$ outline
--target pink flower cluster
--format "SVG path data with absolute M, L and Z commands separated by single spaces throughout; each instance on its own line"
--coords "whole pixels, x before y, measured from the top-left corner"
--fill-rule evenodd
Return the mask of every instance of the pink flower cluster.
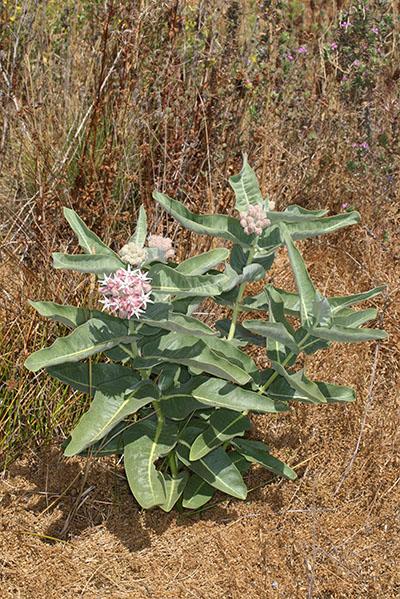
M 244 232 L 248 235 L 255 233 L 257 235 L 261 235 L 263 229 L 271 224 L 271 220 L 266 217 L 266 214 L 259 205 L 255 206 L 249 204 L 247 212 L 239 212 L 240 222 L 241 226 L 244 228 Z
M 151 291 L 151 286 L 147 277 L 145 273 L 138 269 L 132 271 L 129 264 L 127 270 L 121 269 L 109 276 L 105 276 L 101 282 L 99 292 L 105 299 L 99 300 L 103 305 L 103 310 L 110 309 L 112 313 L 117 313 L 122 318 L 132 318 L 134 315 L 137 319 L 145 310 L 148 302 L 153 303 L 149 298 Z
M 172 247 L 172 240 L 169 238 L 165 238 L 161 236 L 155 235 L 150 235 L 148 238 L 148 248 L 158 248 L 165 252 L 164 258 L 167 260 L 174 257 L 175 253 L 174 249 Z

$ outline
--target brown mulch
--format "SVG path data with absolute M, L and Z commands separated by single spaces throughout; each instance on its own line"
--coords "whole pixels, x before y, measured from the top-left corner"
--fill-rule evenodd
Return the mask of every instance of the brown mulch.
M 302 248 L 313 280 L 322 292 L 331 295 L 354 293 L 385 283 L 389 285 L 386 305 L 383 296 L 366 303 L 384 312 L 383 328 L 389 332 L 388 341 L 349 345 L 337 344 L 306 359 L 308 377 L 355 387 L 357 403 L 317 407 L 298 405 L 287 415 L 253 417 L 252 437 L 262 439 L 274 448 L 273 454 L 297 468 L 300 477 L 294 482 L 273 479 L 262 469 L 254 468 L 247 477 L 248 487 L 264 486 L 249 493 L 247 502 L 229 499 L 206 511 L 187 517 L 174 510 L 168 515 L 158 509 L 142 513 L 129 492 L 121 467 L 108 458 L 91 463 L 85 475 L 85 459 L 65 459 L 56 446 L 35 454 L 28 452 L 9 467 L 0 481 L 0 591 L 2 599 L 54 598 L 173 599 L 332 599 L 337 598 L 394 599 L 400 596 L 400 536 L 399 369 L 400 359 L 398 263 L 359 231 L 362 254 L 356 256 L 361 268 L 343 252 L 311 243 Z M 273 272 L 276 285 L 288 288 L 292 283 L 283 256 Z M 215 502 L 226 498 L 215 495 Z

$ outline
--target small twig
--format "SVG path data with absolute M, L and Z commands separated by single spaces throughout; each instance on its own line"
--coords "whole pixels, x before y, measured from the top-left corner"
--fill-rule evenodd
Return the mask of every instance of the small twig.
M 349 464 L 346 469 L 344 473 L 340 482 L 332 495 L 335 495 L 341 487 L 344 481 L 348 474 L 351 469 L 358 452 L 361 440 L 362 435 L 365 427 L 367 416 L 368 410 L 371 402 L 372 396 L 372 391 L 374 383 L 377 363 L 380 340 L 378 339 L 376 343 L 375 349 L 374 360 L 372 369 L 371 378 L 368 396 L 364 412 L 363 418 L 359 435 L 357 441 L 355 449 Z M 388 290 L 386 288 L 386 293 L 384 301 L 384 304 L 379 324 L 379 329 L 382 330 L 383 321 L 387 305 L 388 294 Z

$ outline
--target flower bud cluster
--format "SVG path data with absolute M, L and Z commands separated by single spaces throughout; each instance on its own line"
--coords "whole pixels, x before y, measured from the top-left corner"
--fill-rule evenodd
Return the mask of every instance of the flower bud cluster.
M 133 266 L 139 265 L 145 261 L 146 257 L 146 250 L 131 242 L 124 245 L 121 249 L 119 253 L 122 260 L 127 263 Z
M 247 212 L 239 212 L 240 222 L 241 226 L 244 228 L 244 232 L 248 235 L 255 233 L 257 235 L 261 235 L 263 229 L 271 224 L 271 222 L 266 216 L 266 214 L 259 205 L 255 206 L 249 204 Z
M 165 253 L 164 257 L 166 260 L 174 257 L 175 253 L 174 249 L 172 247 L 172 240 L 169 238 L 165 238 L 161 236 L 155 235 L 150 235 L 148 238 L 148 248 L 158 248 Z
M 103 304 L 103 310 L 110 309 L 112 313 L 118 313 L 119 317 L 126 318 L 139 317 L 145 310 L 148 302 L 153 303 L 149 298 L 151 291 L 150 279 L 139 269 L 132 271 L 128 264 L 128 270 L 120 269 L 111 275 L 105 277 L 100 283 L 99 293 L 105 298 L 99 301 Z

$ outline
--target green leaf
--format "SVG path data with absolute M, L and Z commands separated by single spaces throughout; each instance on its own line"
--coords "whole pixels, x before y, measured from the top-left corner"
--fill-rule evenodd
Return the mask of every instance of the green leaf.
M 236 175 L 229 178 L 229 182 L 235 193 L 236 198 L 235 209 L 240 212 L 242 211 L 247 212 L 249 204 L 255 206 L 259 205 L 262 206 L 263 200 L 256 176 L 254 172 L 247 162 L 247 155 L 245 154 L 243 158 L 243 166 L 239 174 Z
M 305 377 L 305 370 L 303 369 L 295 373 L 290 373 L 280 364 L 276 362 L 271 362 L 273 367 L 280 375 L 284 377 L 289 384 L 291 386 L 297 391 L 304 394 L 307 397 L 315 404 L 326 403 L 326 399 L 319 389 L 317 385 Z
M 212 250 L 185 260 L 177 266 L 176 271 L 180 273 L 193 276 L 197 275 L 201 275 L 205 273 L 209 270 L 216 267 L 219 264 L 225 261 L 229 256 L 229 250 L 225 248 L 218 248 L 213 250 Z
M 288 383 L 288 381 L 282 376 L 278 376 L 268 387 L 268 394 L 275 399 L 282 402 L 293 401 L 298 401 L 310 404 L 315 404 L 315 400 L 309 398 L 309 394 L 302 391 L 300 385 L 296 389 Z M 355 401 L 355 396 L 354 390 L 349 387 L 343 386 L 339 386 L 328 383 L 319 382 L 314 383 L 325 398 L 327 403 L 346 402 Z M 260 387 L 274 374 L 274 369 L 267 369 L 262 371 L 256 381 Z
M 191 315 L 198 307 L 205 297 L 200 296 L 192 296 L 194 297 L 188 296 L 190 297 L 177 298 L 172 300 L 171 304 L 173 312 L 178 313 L 186 314 L 187 315 Z
M 240 436 L 251 427 L 251 422 L 247 417 L 240 413 L 226 409 L 220 409 L 213 412 L 209 421 L 209 427 L 195 439 L 191 447 L 189 459 L 192 461 L 202 458 L 215 448 L 222 444 L 226 441 L 236 436 Z
M 96 391 L 95 396 L 87 413 L 83 415 L 80 421 L 71 434 L 71 440 L 65 450 L 65 455 L 69 457 L 75 455 L 102 438 L 120 422 L 126 417 L 134 413 L 142 407 L 158 397 L 157 387 L 148 381 L 136 381 L 129 376 L 112 382 L 105 383 Z
M 308 329 L 313 336 L 331 341 L 334 341 L 348 343 L 354 343 L 372 340 L 385 339 L 387 338 L 387 332 L 377 329 L 351 329 L 353 328 L 338 325 L 334 325 L 329 328 L 327 327 L 312 327 Z
M 250 356 L 236 348 L 230 341 L 213 336 L 214 337 L 208 336 L 203 338 L 204 343 L 213 351 L 214 355 L 219 356 L 221 360 L 228 360 L 233 365 L 235 365 L 251 375 L 251 373 L 258 370 L 257 366 Z
M 256 345 L 264 347 L 265 345 L 265 338 L 253 334 L 242 326 L 240 323 L 237 323 L 235 329 L 234 340 L 241 341 L 240 346 L 244 346 L 250 344 Z M 229 332 L 232 320 L 230 319 L 223 319 L 216 322 L 214 326 L 224 337 L 228 337 Z
M 222 407 L 241 412 L 244 411 L 255 411 L 265 413 L 276 413 L 290 410 L 286 405 L 278 403 L 266 396 L 239 387 L 218 379 L 210 378 L 192 391 L 193 397 L 202 403 L 209 406 Z
M 320 210 L 309 210 L 297 205 L 290 205 L 283 211 L 268 211 L 267 214 L 268 218 L 270 219 L 272 224 L 281 223 L 279 222 L 290 223 L 295 223 L 313 221 L 318 220 L 327 214 L 328 210 L 324 209 Z
M 323 326 L 330 326 L 332 319 L 330 306 L 328 301 L 320 292 L 316 291 L 316 295 L 317 299 L 313 303 L 312 308 L 314 319 L 315 324 Z
M 153 320 L 145 317 L 142 322 L 149 326 L 182 334 L 189 334 L 198 337 L 216 336 L 216 332 L 201 321 L 195 318 L 182 314 L 178 314 L 170 311 L 164 320 Z
M 85 224 L 73 209 L 65 208 L 63 210 L 64 216 L 77 236 L 82 249 L 88 254 L 94 254 L 107 255 L 111 257 L 118 258 L 114 251 L 112 250 L 101 241 L 96 234 L 89 230 Z
M 224 292 L 228 291 L 231 289 L 244 282 L 251 282 L 265 278 L 265 269 L 261 265 L 253 263 L 249 265 L 244 268 L 241 274 L 237 274 L 228 264 L 226 264 L 225 275 L 225 280 L 221 281 L 221 290 Z
M 288 332 L 283 323 L 279 322 L 264 322 L 256 320 L 242 321 L 242 324 L 245 328 L 259 335 L 261 335 L 267 339 L 267 341 L 271 339 L 279 344 L 288 347 L 291 351 L 297 355 L 300 352 L 293 336 Z M 271 348 L 272 350 L 272 343 Z
M 170 333 L 165 336 L 143 346 L 143 354 L 145 358 L 136 357 L 132 362 L 135 368 L 148 368 L 159 362 L 164 361 L 184 365 L 202 372 L 207 372 L 216 376 L 242 384 L 246 383 L 250 378 L 250 374 L 232 360 L 231 356 L 236 348 L 231 347 L 227 358 L 210 348 L 214 346 L 214 341 L 222 341 L 212 337 L 197 338 L 190 335 L 182 335 L 175 333 Z M 253 363 L 249 357 L 244 355 L 243 364 Z M 236 350 L 241 356 L 242 352 Z
M 25 367 L 34 372 L 42 368 L 56 365 L 67 362 L 76 362 L 86 358 L 94 354 L 111 348 L 121 343 L 133 342 L 136 338 L 134 335 L 130 335 L 127 326 L 123 321 L 115 319 L 111 328 L 98 318 L 93 318 L 78 327 L 66 337 L 57 339 L 52 346 L 40 350 L 29 356 L 25 362 Z
M 152 290 L 158 293 L 177 296 L 207 296 L 219 294 L 222 289 L 221 284 L 226 281 L 226 276 L 222 273 L 215 275 L 186 275 L 177 272 L 177 270 L 163 264 L 156 263 L 149 269 L 148 274 L 151 279 Z
M 178 440 L 177 450 L 177 454 L 182 463 L 188 467 L 196 474 L 202 478 L 212 486 L 223 492 L 240 499 L 245 499 L 247 495 L 247 490 L 239 471 L 232 463 L 228 455 L 222 447 L 218 447 L 205 456 L 205 457 L 195 461 L 190 461 L 189 456 L 193 433 L 193 429 L 189 426 Z M 195 434 L 198 429 L 195 427 Z
M 50 375 L 64 383 L 69 385 L 74 389 L 81 391 L 90 395 L 94 395 L 96 391 L 100 389 L 101 385 L 107 382 L 118 382 L 119 379 L 129 377 L 135 382 L 139 380 L 139 375 L 133 369 L 117 364 L 100 363 L 92 364 L 85 362 L 83 363 L 66 363 L 48 367 L 47 371 Z
M 74 328 L 80 325 L 94 317 L 102 319 L 105 322 L 111 323 L 116 317 L 105 314 L 98 310 L 90 310 L 86 308 L 79 308 L 72 306 L 66 306 L 47 301 L 34 301 L 28 300 L 29 304 L 41 315 L 45 317 L 50 318 L 71 328 Z
M 202 478 L 196 474 L 192 474 L 189 479 L 183 493 L 182 506 L 188 509 L 198 509 L 211 499 L 215 492 L 215 488 L 209 484 Z
M 113 427 L 111 431 L 100 440 L 82 451 L 77 455 L 84 457 L 91 455 L 97 458 L 110 455 L 122 455 L 124 448 L 124 438 L 126 432 L 134 423 L 123 420 Z M 63 442 L 61 446 L 64 451 L 70 442 L 71 438 L 70 436 L 66 441 Z
M 322 234 L 328 234 L 336 231 L 344 227 L 356 224 L 359 222 L 360 218 L 359 212 L 353 212 L 327 217 L 303 223 L 287 223 L 286 226 L 293 240 L 296 241 Z
M 197 233 L 227 239 L 235 243 L 238 243 L 244 247 L 251 247 L 251 243 L 240 224 L 239 220 L 225 215 L 219 215 L 213 214 L 201 215 L 193 213 L 186 208 L 183 204 L 170 198 L 161 192 L 153 191 L 153 198 L 170 214 L 187 229 Z
M 296 472 L 287 465 L 269 454 L 269 448 L 261 442 L 242 439 L 235 439 L 231 442 L 237 449 L 248 461 L 257 463 L 276 474 L 283 476 L 291 480 L 295 480 L 297 476 Z
M 380 294 L 384 290 L 386 289 L 386 286 L 380 286 L 371 290 L 357 294 L 349 295 L 350 296 L 333 297 L 328 299 L 333 315 L 339 315 L 341 310 L 346 307 L 365 300 L 370 299 Z
M 143 508 L 147 509 L 157 505 L 165 505 L 167 501 L 167 496 L 164 476 L 161 472 L 157 471 L 154 465 L 155 460 L 167 454 L 174 448 L 177 438 L 177 428 L 175 424 L 167 420 L 162 427 L 154 420 L 147 419 L 138 423 L 129 430 L 129 437 L 125 440 L 124 459 L 125 470 L 130 488 L 137 501 Z
M 333 324 L 342 326 L 355 328 L 363 324 L 368 321 L 377 318 L 377 310 L 374 308 L 369 308 L 364 310 L 356 311 L 349 308 L 345 308 L 337 312 L 333 319 Z
M 182 494 L 185 488 L 189 475 L 188 471 L 183 471 L 174 476 L 172 476 L 167 473 L 163 473 L 165 490 L 166 498 L 166 502 L 160 505 L 161 509 L 166 512 L 170 512 L 173 507 L 179 498 Z
M 56 252 L 52 254 L 53 258 L 53 266 L 57 269 L 67 269 L 75 271 L 90 273 L 102 276 L 111 274 L 118 270 L 126 266 L 124 262 L 117 257 L 116 253 L 114 256 L 101 254 L 90 255 L 88 254 L 70 255 Z
M 204 405 L 193 398 L 192 391 L 209 379 L 205 376 L 197 376 L 195 377 L 191 377 L 188 381 L 173 389 L 168 390 L 160 399 L 160 403 L 162 412 L 165 416 L 173 420 L 183 420 L 191 413 L 195 411 L 204 409 Z M 168 364 L 162 366 L 168 366 Z
M 300 299 L 300 312 L 302 325 L 308 327 L 312 325 L 315 319 L 313 315 L 313 303 L 318 300 L 316 291 L 310 278 L 301 254 L 295 246 L 287 230 L 284 230 L 283 234 L 283 238 L 287 248 Z
M 143 248 L 146 240 L 147 232 L 147 219 L 146 212 L 143 206 L 141 206 L 139 212 L 136 229 L 134 233 L 129 240 L 129 243 L 134 243 L 137 247 Z

